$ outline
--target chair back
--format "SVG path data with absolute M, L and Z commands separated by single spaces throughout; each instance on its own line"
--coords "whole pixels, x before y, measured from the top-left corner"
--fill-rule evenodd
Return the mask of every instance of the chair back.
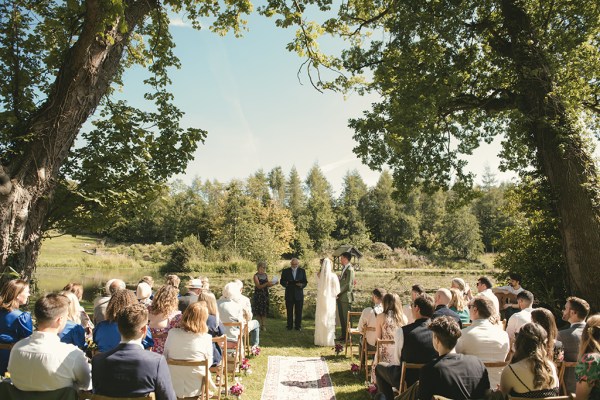
M 569 394 L 564 380 L 565 372 L 567 368 L 573 368 L 577 365 L 577 361 L 573 362 L 562 361 L 562 362 L 557 363 L 557 366 L 559 381 L 560 394 L 563 395 L 568 396 Z
M 167 359 L 167 364 L 172 366 L 195 367 L 203 367 L 204 371 L 204 375 L 202 379 L 202 394 L 201 398 L 205 400 L 209 400 L 209 378 L 210 372 L 209 370 L 208 359 L 200 360 L 188 360 L 172 359 Z
M 14 345 L 14 343 L 0 343 L 0 350 L 8 350 L 10 351 Z
M 375 327 L 367 326 L 365 332 L 365 333 L 362 337 L 361 356 L 360 354 L 361 360 L 361 369 L 364 364 L 365 370 L 365 379 L 368 383 L 369 379 L 369 368 L 373 366 L 369 364 L 370 356 L 375 356 L 376 350 L 368 350 L 367 333 L 369 332 L 373 332 L 377 329 Z
M 400 384 L 399 382 L 400 393 L 401 393 L 407 390 L 406 377 L 407 370 L 411 369 L 415 370 L 419 370 L 426 364 L 420 363 L 412 363 L 402 362 L 401 371 Z
M 499 361 L 495 362 L 484 362 L 485 367 L 488 368 L 505 368 L 509 363 L 510 362 L 502 361 Z
M 223 325 L 227 327 L 233 328 L 238 327 L 239 334 L 236 342 L 228 341 L 223 356 L 227 357 L 228 353 L 227 349 L 232 347 L 233 351 L 232 378 L 234 378 L 237 371 L 238 365 L 241 364 L 243 356 L 243 326 L 242 322 L 223 322 Z M 235 346 L 229 347 L 232 342 Z
M 91 400 L 145 400 L 155 400 L 155 396 L 154 392 L 152 392 L 147 395 L 142 397 L 115 397 L 107 396 L 96 394 L 91 394 Z
M 570 396 L 557 396 L 540 398 L 536 398 L 516 397 L 508 395 L 508 400 L 572 400 L 574 399 Z
M 345 344 L 345 356 L 347 356 L 348 349 L 350 346 L 350 353 L 351 359 L 354 354 L 353 350 L 353 346 L 352 335 L 356 335 L 360 336 L 361 334 L 357 326 L 355 327 L 352 326 L 352 317 L 360 317 L 363 312 L 358 312 L 348 311 L 347 316 Z M 357 345 L 361 343 L 357 339 Z
M 226 391 L 228 387 L 228 377 L 227 373 L 228 369 L 227 362 L 227 338 L 225 334 L 221 336 L 215 337 L 212 338 L 212 342 L 217 344 L 221 348 L 222 356 L 221 363 L 218 365 L 209 369 L 212 373 L 213 371 L 216 375 L 216 380 L 218 388 L 218 400 L 220 400 L 223 387 Z

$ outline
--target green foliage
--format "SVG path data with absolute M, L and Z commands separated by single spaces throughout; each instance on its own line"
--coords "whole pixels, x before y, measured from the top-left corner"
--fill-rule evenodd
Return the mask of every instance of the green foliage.
M 319 167 L 316 165 L 311 168 L 306 179 L 306 185 L 309 196 L 306 207 L 306 213 L 308 220 L 307 232 L 316 250 L 322 250 L 328 245 L 329 238 L 335 227 L 335 216 L 333 212 L 331 187 Z
M 188 236 L 181 241 L 174 244 L 171 249 L 171 253 L 164 272 L 185 273 L 194 272 L 191 262 L 201 258 L 204 252 L 204 247 L 200 241 L 194 236 Z
M 523 275 L 522 285 L 533 293 L 541 304 L 551 308 L 560 307 L 568 295 L 569 291 L 564 258 L 558 224 L 558 219 L 552 205 L 552 196 L 547 184 L 543 179 L 529 179 L 512 189 L 508 190 L 505 207 L 507 213 L 515 217 L 515 223 L 502 231 L 499 242 L 504 250 L 496 259 L 495 265 L 503 270 L 505 274 L 512 272 L 517 272 Z
M 483 244 L 481 240 L 481 235 L 478 222 L 476 218 L 470 211 L 469 206 L 463 206 L 446 214 L 442 224 L 441 247 L 441 253 L 447 256 L 452 257 L 470 260 L 476 260 L 483 252 Z

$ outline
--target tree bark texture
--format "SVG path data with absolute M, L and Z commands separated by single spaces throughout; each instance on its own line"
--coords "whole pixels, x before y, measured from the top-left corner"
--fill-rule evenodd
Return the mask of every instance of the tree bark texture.
M 30 279 L 34 271 L 49 204 L 51 200 L 59 170 L 65 161 L 82 125 L 95 110 L 117 72 L 126 46 L 130 39 L 132 32 L 157 5 L 156 1 L 128 1 L 124 17 L 128 30 L 122 34 L 117 27 L 119 21 L 113 21 L 107 28 L 107 11 L 100 0 L 88 0 L 82 30 L 77 40 L 69 50 L 46 101 L 27 123 L 23 134 L 31 138 L 20 145 L 18 155 L 0 170 L 0 273 L 5 272 L 12 266 L 23 278 Z
M 567 266 L 567 273 L 569 280 L 566 285 L 571 294 L 584 298 L 588 301 L 594 310 L 600 310 L 600 292 L 595 285 L 600 279 L 600 200 L 596 166 L 587 149 L 580 133 L 570 119 L 563 103 L 552 91 L 553 81 L 551 65 L 543 49 L 536 45 L 535 31 L 525 12 L 518 6 L 519 1 L 503 0 L 504 19 L 510 38 L 510 53 L 518 74 L 518 86 L 521 90 L 518 107 L 524 116 L 532 145 L 535 147 L 538 161 L 537 167 L 547 177 L 556 199 L 556 206 L 560 221 L 560 229 Z

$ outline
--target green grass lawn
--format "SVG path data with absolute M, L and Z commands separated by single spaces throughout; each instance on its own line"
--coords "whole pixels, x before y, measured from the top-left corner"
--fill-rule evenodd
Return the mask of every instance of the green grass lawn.
M 364 370 L 355 377 L 349 369 L 352 362 L 359 364 L 356 356 L 351 360 L 349 354 L 347 358 L 342 353 L 337 357 L 332 347 L 318 347 L 313 344 L 314 334 L 314 321 L 303 320 L 303 331 L 286 330 L 286 321 L 282 319 L 267 319 L 267 332 L 261 332 L 260 341 L 261 352 L 259 356 L 250 358 L 252 374 L 241 377 L 245 390 L 243 397 L 250 399 L 260 399 L 263 387 L 266 374 L 269 356 L 324 357 L 327 363 L 337 399 L 344 400 L 370 399 L 370 395 L 366 391 Z

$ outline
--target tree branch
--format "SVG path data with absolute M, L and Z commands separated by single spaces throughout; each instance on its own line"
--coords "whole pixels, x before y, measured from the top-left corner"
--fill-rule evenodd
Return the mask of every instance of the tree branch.
M 516 108 L 517 104 L 517 96 L 513 93 L 504 89 L 500 89 L 494 91 L 489 97 L 480 97 L 470 94 L 461 94 L 455 97 L 450 101 L 446 105 L 443 109 L 444 114 L 448 114 L 462 110 L 467 110 L 480 109 L 488 113 L 493 114 Z

